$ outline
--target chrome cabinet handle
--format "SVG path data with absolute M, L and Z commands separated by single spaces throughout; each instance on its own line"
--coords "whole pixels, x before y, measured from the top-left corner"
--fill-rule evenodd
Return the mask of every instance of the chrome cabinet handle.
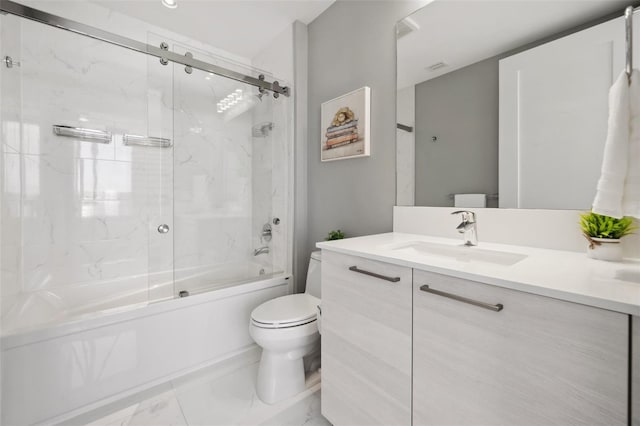
M 479 307 L 497 312 L 501 311 L 505 307 L 501 304 L 490 304 L 478 301 L 449 293 L 437 290 L 431 288 L 427 285 L 422 285 L 419 290 L 434 294 L 472 305 Z
M 367 275 L 380 279 L 392 282 L 396 282 L 400 281 L 400 277 L 390 277 L 382 275 L 372 272 L 360 269 L 356 266 L 351 266 L 348 270 L 352 271 Z

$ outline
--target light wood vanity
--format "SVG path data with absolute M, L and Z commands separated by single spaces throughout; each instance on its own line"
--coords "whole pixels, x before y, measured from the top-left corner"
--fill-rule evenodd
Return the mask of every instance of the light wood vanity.
M 382 252 L 355 256 L 356 249 L 344 249 L 345 243 L 323 243 L 322 274 L 322 414 L 336 426 L 359 425 L 573 425 L 640 425 L 638 389 L 640 385 L 640 319 L 631 312 L 617 311 L 449 275 L 442 267 L 417 268 L 415 262 L 389 258 L 389 262 L 381 260 Z

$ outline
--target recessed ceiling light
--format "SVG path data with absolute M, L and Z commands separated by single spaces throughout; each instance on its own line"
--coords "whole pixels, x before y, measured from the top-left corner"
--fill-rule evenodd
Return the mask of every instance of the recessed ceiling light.
M 162 0 L 162 4 L 166 7 L 173 9 L 177 8 L 177 0 Z

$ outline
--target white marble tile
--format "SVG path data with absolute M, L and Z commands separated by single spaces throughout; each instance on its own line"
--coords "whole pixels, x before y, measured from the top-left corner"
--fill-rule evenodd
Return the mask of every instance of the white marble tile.
M 87 426 L 186 426 L 187 424 L 182 412 L 180 405 L 177 400 L 173 391 L 169 391 L 117 411 L 99 419 L 88 423 Z
M 257 372 L 259 350 L 254 355 L 231 358 L 219 364 L 174 380 L 172 389 L 168 389 L 165 385 L 158 387 L 155 395 L 149 392 L 125 398 L 111 404 L 111 411 L 105 407 L 97 409 L 92 413 L 88 413 L 64 423 L 68 425 L 87 424 L 91 426 L 157 425 L 224 426 L 242 425 L 251 426 L 265 425 L 294 426 L 300 425 L 325 426 L 330 424 L 320 415 L 320 389 L 316 374 L 308 382 L 310 387 L 299 395 L 273 405 L 264 404 L 255 396 L 255 380 Z
M 171 391 L 140 404 L 138 408 L 127 424 L 129 426 L 155 426 L 159 425 L 168 426 L 185 426 L 188 424 L 183 413 L 180 405 L 173 391 Z
M 259 400 L 255 392 L 255 385 L 259 363 L 255 363 L 207 382 L 200 381 L 197 385 L 184 384 L 176 389 L 176 393 L 186 419 L 189 425 L 230 426 L 235 425 L 256 426 L 270 419 L 274 419 L 271 423 L 279 421 L 281 413 L 285 413 L 281 419 L 291 422 L 282 424 L 301 425 L 306 421 L 315 421 L 319 411 L 319 384 L 315 384 L 301 394 L 273 405 L 266 404 Z M 307 423 L 313 425 L 327 425 L 319 420 L 317 423 Z
M 94 421 L 87 423 L 86 422 L 86 426 L 129 426 L 131 419 L 139 407 L 138 403 L 135 404 L 130 406 L 112 413 Z M 74 421 L 72 424 L 76 424 Z
M 21 127 L 21 116 L 22 82 L 20 69 L 16 67 L 10 68 L 2 67 L 0 70 L 0 115 L 1 148 L 3 152 L 20 153 Z M 10 15 L 2 16 L 2 24 L 0 28 L 0 44 L 4 55 L 10 56 L 17 61 L 19 61 L 21 40 L 22 38 L 20 28 L 20 18 Z
M 253 410 L 264 404 L 255 396 L 255 378 L 257 374 L 257 363 L 246 368 L 240 369 L 226 376 L 219 378 L 214 381 L 184 390 L 176 389 L 177 396 L 189 425 L 231 425 L 242 424 L 242 420 Z
M 332 426 L 321 414 L 321 395 L 320 390 L 316 392 L 287 409 L 262 423 L 261 426 Z

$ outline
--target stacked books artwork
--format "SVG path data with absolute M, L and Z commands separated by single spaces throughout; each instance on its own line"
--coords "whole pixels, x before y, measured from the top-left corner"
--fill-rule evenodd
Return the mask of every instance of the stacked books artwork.
M 321 108 L 321 124 L 319 130 L 320 159 L 324 162 L 350 158 L 370 156 L 370 90 L 367 86 L 322 103 Z
M 324 149 L 326 150 L 349 144 L 355 142 L 359 139 L 358 128 L 358 120 L 355 116 L 354 112 L 348 107 L 341 107 L 335 114 L 330 126 L 328 127 L 325 135 L 326 137 Z

